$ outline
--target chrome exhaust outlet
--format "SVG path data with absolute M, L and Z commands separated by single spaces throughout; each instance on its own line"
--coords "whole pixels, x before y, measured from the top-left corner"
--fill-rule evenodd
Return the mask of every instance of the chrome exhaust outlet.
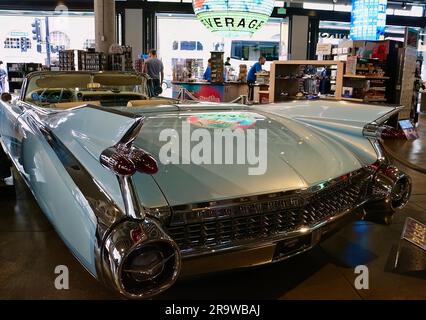
M 393 166 L 386 166 L 379 168 L 373 180 L 371 195 L 371 199 L 364 207 L 366 215 L 366 219 L 374 221 L 380 220 L 389 223 L 392 216 L 396 210 L 401 209 L 406 205 L 410 197 L 412 188 L 412 182 L 409 176 Z
M 181 266 L 181 260 L 179 248 L 176 244 L 162 229 L 154 220 L 147 218 L 142 221 L 127 220 L 117 225 L 110 233 L 107 237 L 101 252 L 102 266 L 102 280 L 108 285 L 119 291 L 125 297 L 131 299 L 144 299 L 152 297 L 159 294 L 172 286 L 180 274 Z

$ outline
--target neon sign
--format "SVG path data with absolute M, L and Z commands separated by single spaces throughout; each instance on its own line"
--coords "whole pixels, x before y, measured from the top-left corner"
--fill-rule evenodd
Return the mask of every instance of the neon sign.
M 250 36 L 264 25 L 268 20 L 274 8 L 274 0 L 224 0 L 193 0 L 194 11 L 197 17 L 206 28 L 215 33 L 219 33 L 225 36 L 246 35 Z

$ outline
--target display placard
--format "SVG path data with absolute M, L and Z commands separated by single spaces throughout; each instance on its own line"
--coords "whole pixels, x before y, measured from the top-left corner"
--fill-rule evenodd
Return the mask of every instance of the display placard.
M 346 62 L 346 74 L 349 75 L 354 75 L 356 74 L 357 66 L 357 60 L 358 60 L 356 56 L 348 56 Z
M 384 40 L 386 21 L 387 0 L 353 0 L 352 3 L 351 24 L 350 29 L 350 38 L 353 40 Z
M 324 43 L 326 44 L 319 43 L 317 44 L 316 55 L 330 55 L 332 52 L 332 45 L 330 44 Z
M 404 228 L 402 233 L 401 238 L 406 240 L 410 242 L 424 250 L 426 250 L 426 225 L 410 217 L 408 217 L 405 222 Z
M 408 140 L 414 140 L 420 138 L 416 129 L 413 125 L 410 120 L 399 120 L 399 124 L 405 135 Z

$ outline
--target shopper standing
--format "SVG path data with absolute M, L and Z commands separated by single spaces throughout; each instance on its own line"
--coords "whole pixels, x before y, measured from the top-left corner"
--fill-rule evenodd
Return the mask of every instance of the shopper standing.
M 230 60 L 232 59 L 229 57 L 228 56 L 224 65 L 227 66 L 231 66 Z
M 0 94 L 4 92 L 5 92 L 6 88 L 5 89 L 7 73 L 3 68 L 3 63 L 4 62 L 0 61 Z
M 211 81 L 211 65 L 212 59 L 208 59 L 208 65 L 204 73 L 203 78 L 204 80 Z
M 148 74 L 152 80 L 151 79 L 152 85 L 152 91 L 154 96 L 157 96 L 162 93 L 162 89 L 161 85 L 164 79 L 164 68 L 163 64 L 161 60 L 157 58 L 157 52 L 154 48 L 149 51 L 149 59 L 145 61 L 145 68 L 144 72 Z
M 249 92 L 248 97 L 249 101 L 253 101 L 254 97 L 254 85 L 256 81 L 257 75 L 255 74 L 261 71 L 262 71 L 262 67 L 265 63 L 266 61 L 265 57 L 261 56 L 258 61 L 251 68 L 247 76 L 247 83 L 249 88 Z

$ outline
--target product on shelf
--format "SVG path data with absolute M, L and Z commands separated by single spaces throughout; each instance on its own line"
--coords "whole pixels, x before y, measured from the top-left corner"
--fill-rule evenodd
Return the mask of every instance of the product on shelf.
M 263 71 L 256 73 L 256 82 L 259 84 L 264 84 L 268 85 L 270 80 L 270 72 L 268 71 L 264 71 L 263 69 Z
M 239 68 L 238 81 L 245 82 L 247 81 L 247 76 L 248 72 L 247 70 L 247 66 L 246 64 L 242 64 L 238 66 L 240 67 Z
M 186 82 L 193 82 L 199 79 L 202 79 L 204 72 L 203 59 L 181 59 L 173 58 L 172 60 L 173 76 L 172 74 L 173 81 Z
M 290 60 L 288 61 L 276 61 L 271 65 L 270 92 L 270 102 L 276 102 L 295 99 L 316 99 L 321 98 L 336 99 L 340 99 L 342 92 L 342 81 L 344 69 L 344 63 L 340 61 L 326 60 L 321 61 L 315 60 Z
M 136 59 L 134 63 L 134 70 L 138 73 L 142 74 L 144 71 L 144 59 L 139 59 L 141 58 L 137 59 Z
M 223 83 L 224 81 L 224 52 L 214 51 L 212 52 L 211 53 L 211 82 L 214 83 Z
M 42 70 L 42 65 L 37 63 L 7 63 L 8 82 L 9 86 L 9 92 L 14 93 L 20 90 L 24 79 L 26 75 L 32 72 Z
M 342 93 L 343 98 L 349 98 L 361 102 L 380 102 L 397 103 L 398 99 L 398 93 L 396 89 L 398 85 L 400 70 L 395 66 L 399 65 L 400 50 L 402 43 L 397 41 L 389 40 L 383 41 L 343 41 L 338 47 L 346 47 L 348 53 L 346 60 L 345 74 L 343 78 L 343 87 L 345 88 Z
M 115 53 L 109 54 L 96 52 L 92 49 L 88 49 L 87 51 L 81 50 L 65 50 L 59 52 L 59 69 L 65 71 L 78 71 L 82 70 L 95 71 L 106 71 L 110 70 L 123 71 L 133 71 L 132 54 L 132 50 L 130 46 L 121 47 L 120 53 Z

